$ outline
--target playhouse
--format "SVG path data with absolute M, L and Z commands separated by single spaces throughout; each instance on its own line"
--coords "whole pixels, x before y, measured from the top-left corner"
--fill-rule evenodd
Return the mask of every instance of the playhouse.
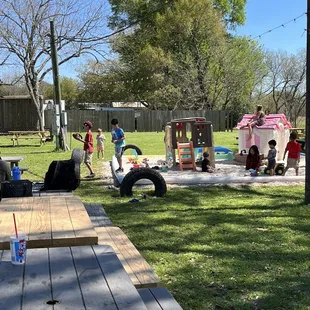
M 290 130 L 288 129 L 292 127 L 284 114 L 270 114 L 265 117 L 265 123 L 261 126 L 257 126 L 253 127 L 253 134 L 251 139 L 249 136 L 249 131 L 247 127 L 240 129 L 238 134 L 239 148 L 239 153 L 245 152 L 247 154 L 251 145 L 257 145 L 258 149 L 262 155 L 267 156 L 269 150 L 268 141 L 272 140 L 272 139 L 276 140 L 277 144 L 276 148 L 278 152 L 277 156 L 277 160 L 282 160 L 287 142 L 289 141 Z M 254 116 L 251 114 L 245 114 L 242 119 L 236 126 L 239 127 L 247 124 L 247 122 Z
M 195 163 L 198 157 L 202 157 L 202 151 L 208 151 L 209 153 L 211 166 L 215 166 L 213 138 L 213 130 L 211 122 L 206 121 L 205 117 L 194 117 L 192 118 L 174 119 L 169 122 L 165 128 L 166 161 L 171 167 L 176 165 L 176 150 L 178 153 L 178 162 L 181 170 L 188 169 L 196 170 L 196 165 Z M 201 154 L 197 153 L 201 150 Z

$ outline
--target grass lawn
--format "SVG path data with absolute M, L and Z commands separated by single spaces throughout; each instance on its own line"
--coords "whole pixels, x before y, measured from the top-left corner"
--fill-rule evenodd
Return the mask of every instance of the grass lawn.
M 167 287 L 185 310 L 224 309 L 310 309 L 310 261 L 309 248 L 310 244 L 309 207 L 303 204 L 304 186 L 276 187 L 261 186 L 257 187 L 204 187 L 170 188 L 164 198 L 150 198 L 135 204 L 128 203 L 129 198 L 120 198 L 118 191 L 108 190 L 101 180 L 83 182 L 75 193 L 85 202 L 97 202 L 102 203 L 114 224 L 121 227 L 153 268 L 162 281 L 162 285 Z M 42 178 L 52 160 L 70 158 L 70 153 L 53 152 L 54 145 L 47 143 L 44 147 L 32 146 L 9 147 L 11 140 L 0 137 L 0 156 L 4 154 L 27 155 L 26 160 L 20 165 L 31 169 L 22 177 L 33 180 Z M 136 144 L 143 150 L 144 154 L 164 154 L 163 133 L 127 133 L 127 143 Z M 234 133 L 215 133 L 215 144 L 228 147 L 236 151 L 237 146 Z M 100 175 L 103 161 L 94 158 L 95 171 Z M 106 160 L 110 159 L 113 152 L 112 144 L 106 143 Z M 136 197 L 143 193 L 151 193 L 142 189 L 134 191 Z M 74 141 L 72 147 L 83 146 Z M 87 174 L 84 166 L 82 173 Z M 111 137 L 107 134 L 107 141 Z

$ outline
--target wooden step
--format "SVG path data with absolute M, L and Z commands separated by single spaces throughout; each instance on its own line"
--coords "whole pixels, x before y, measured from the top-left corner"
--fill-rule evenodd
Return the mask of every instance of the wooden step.
M 114 250 L 122 263 L 124 268 L 130 277 L 132 281 L 136 288 L 147 288 L 156 287 L 159 285 L 160 281 L 152 268 L 146 261 L 140 253 L 132 243 L 123 231 L 118 227 L 95 227 L 95 231 L 97 232 L 98 236 L 98 244 L 105 245 L 110 245 Z
M 186 163 L 192 163 L 192 158 L 182 158 L 182 162 L 183 164 Z
M 138 291 L 140 295 L 148 310 L 156 310 L 154 309 L 163 310 L 182 310 L 182 308 L 171 294 L 166 288 L 162 287 L 156 287 L 158 288 L 144 289 L 138 289 Z
M 177 142 L 178 155 L 179 159 L 180 170 L 183 171 L 183 169 L 189 169 L 196 170 L 196 165 L 195 161 L 194 154 L 193 142 L 191 140 L 190 143 L 179 143 Z M 183 156 L 186 155 L 186 157 Z
M 191 144 L 189 143 L 178 143 L 180 149 L 185 148 L 190 148 L 191 146 Z
M 183 155 L 191 155 L 191 151 L 184 151 L 180 150 L 180 154 Z

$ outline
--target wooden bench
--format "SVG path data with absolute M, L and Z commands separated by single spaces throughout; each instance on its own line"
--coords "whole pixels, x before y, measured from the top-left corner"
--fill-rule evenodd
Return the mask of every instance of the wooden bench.
M 154 288 L 146 289 L 147 288 L 138 289 L 138 291 L 140 295 L 148 310 L 182 310 L 182 308 L 167 289 L 163 287 L 156 287 L 158 288 Z
M 140 253 L 132 243 L 126 235 L 119 227 L 95 227 L 95 230 L 98 236 L 98 245 L 110 245 L 116 253 L 124 268 L 128 274 L 136 288 L 147 288 L 156 287 L 159 285 L 160 281 L 152 268 L 146 261 Z
M 114 226 L 110 219 L 106 213 L 101 203 L 84 203 L 85 208 L 94 226 L 94 227 L 113 226 Z
M 12 135 L 11 140 L 13 142 L 13 146 L 17 145 L 18 147 L 19 143 L 19 140 L 22 139 L 26 140 L 33 139 L 38 139 L 39 137 L 41 147 L 45 142 L 49 133 L 46 131 L 8 131 L 8 133 Z
M 100 203 L 84 203 L 85 208 L 93 224 L 98 235 L 98 244 L 112 246 L 123 266 L 126 271 L 127 272 L 136 288 L 144 288 L 157 287 L 160 282 L 154 271 L 139 252 L 126 235 L 119 227 L 115 227 L 108 216 L 103 207 Z

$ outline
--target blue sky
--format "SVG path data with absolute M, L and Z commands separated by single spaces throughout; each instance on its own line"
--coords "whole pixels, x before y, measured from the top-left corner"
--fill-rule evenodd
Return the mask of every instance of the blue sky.
M 307 11 L 307 0 L 248 0 L 246 7 L 246 21 L 245 26 L 237 28 L 237 34 L 242 35 L 250 36 L 253 38 L 265 32 L 291 20 L 301 15 Z M 257 39 L 265 48 L 273 50 L 285 50 L 290 53 L 294 53 L 298 50 L 306 47 L 306 35 L 305 31 L 306 25 L 306 14 L 304 16 L 291 23 L 287 24 L 284 28 L 282 27 L 262 36 L 261 39 L 257 38 Z

